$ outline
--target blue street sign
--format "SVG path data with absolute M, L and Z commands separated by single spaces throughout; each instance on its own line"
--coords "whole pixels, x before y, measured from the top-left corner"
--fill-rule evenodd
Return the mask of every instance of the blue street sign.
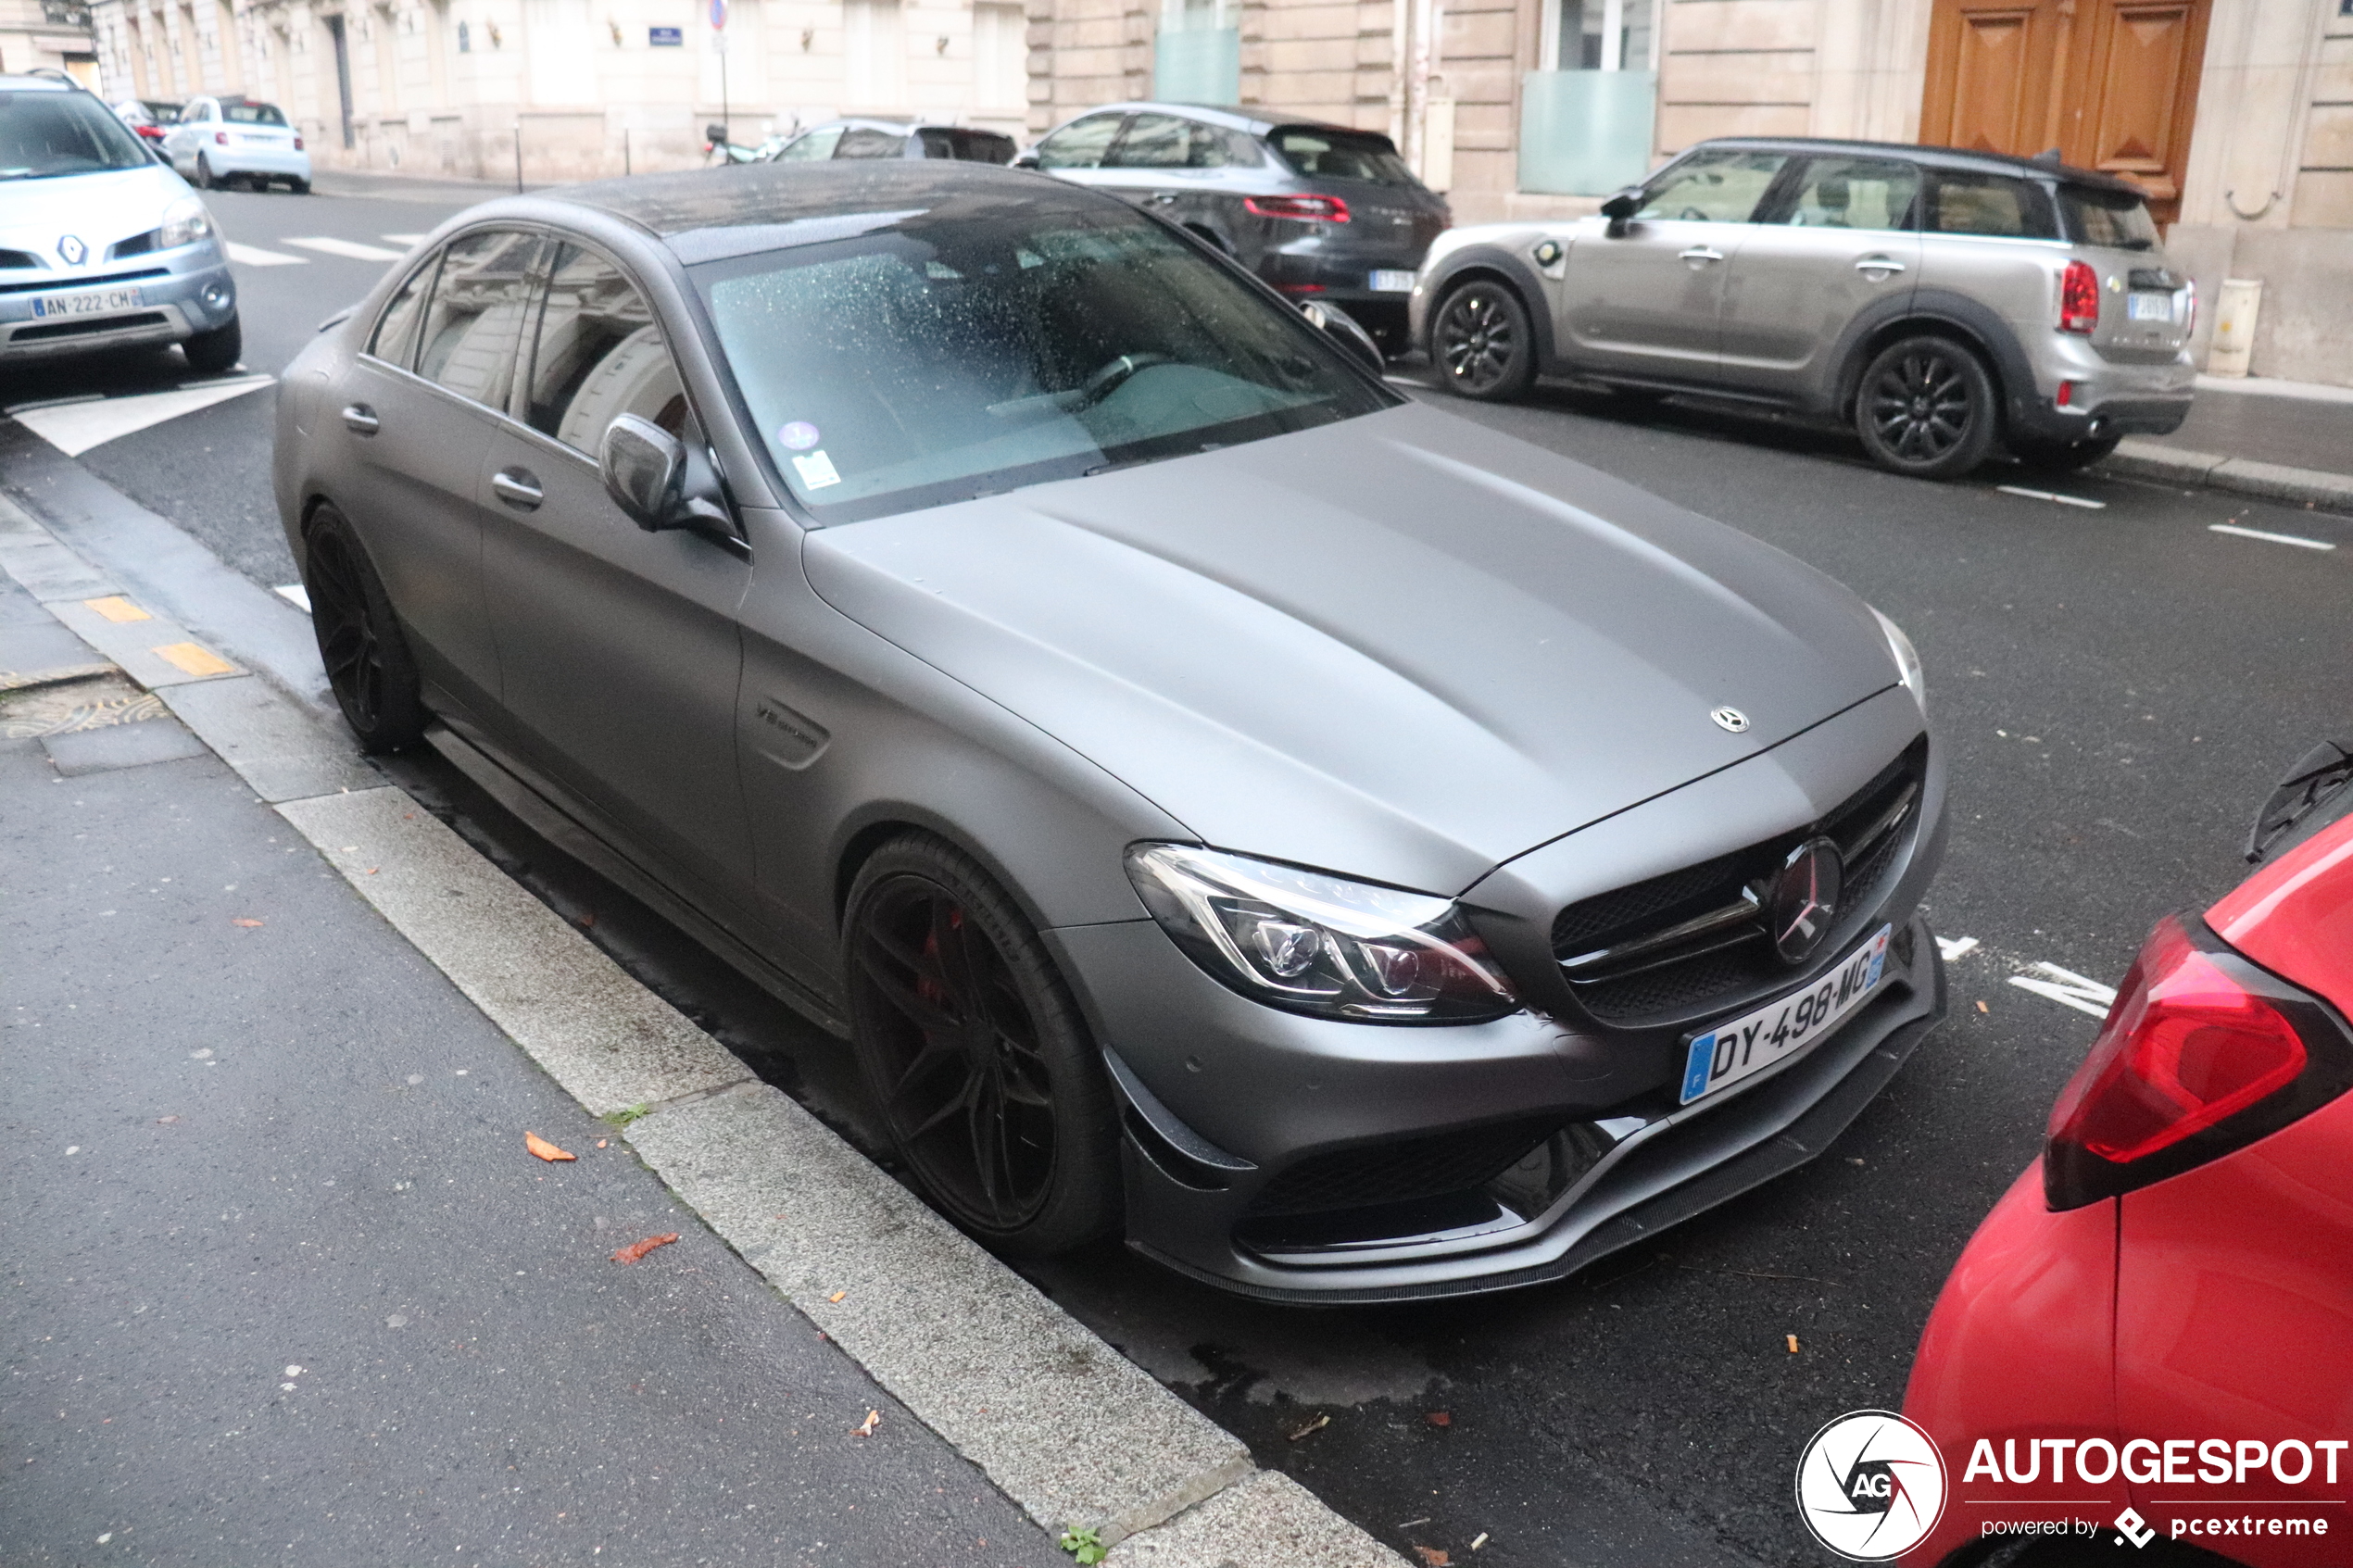
M 650 26 L 648 30 L 648 44 L 653 47 L 684 47 L 683 29 L 673 26 Z

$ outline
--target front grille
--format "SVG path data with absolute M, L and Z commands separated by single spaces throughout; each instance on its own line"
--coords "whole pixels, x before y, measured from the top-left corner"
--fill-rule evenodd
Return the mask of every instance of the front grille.
M 103 333 L 132 328 L 169 324 L 170 318 L 161 311 L 148 311 L 130 315 L 89 318 L 57 323 L 20 328 L 14 332 L 9 340 L 12 344 Z
M 1775 875 L 1793 848 L 1818 835 L 1833 839 L 1846 858 L 1839 923 L 1822 956 L 1849 941 L 1875 909 L 1914 835 L 1926 769 L 1924 736 L 1860 790 L 1818 822 L 1701 864 L 1588 898 L 1561 910 L 1553 928 L 1554 951 L 1579 1003 L 1598 1021 L 1616 1025 L 1658 1024 L 1720 1010 L 1789 982 L 1792 972 L 1773 950 L 1763 922 Z
M 156 243 L 160 232 L 152 230 L 116 243 L 107 251 L 108 259 L 119 259 L 149 253 L 156 249 Z
M 37 257 L 28 252 L 0 247 L 0 270 L 29 270 L 40 268 L 42 264 Z
M 35 282 L 0 283 L 0 293 L 18 293 L 69 288 L 98 287 L 170 275 L 168 269 L 160 267 L 96 276 L 69 277 Z
M 1516 1164 L 1555 1129 L 1554 1122 L 1520 1122 L 1406 1139 L 1311 1156 L 1277 1174 L 1260 1193 L 1248 1210 L 1253 1216 L 1288 1215 L 1370 1207 L 1475 1190 Z

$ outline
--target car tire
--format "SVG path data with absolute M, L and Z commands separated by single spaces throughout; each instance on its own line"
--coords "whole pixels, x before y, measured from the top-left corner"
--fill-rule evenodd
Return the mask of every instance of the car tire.
M 2013 438 L 2008 444 L 2010 452 L 2022 468 L 2040 473 L 2061 474 L 2078 471 L 2113 454 L 2121 441 L 2120 436 L 2105 436 L 2070 443 L 2026 441 Z
M 293 179 L 288 182 L 288 188 L 291 194 L 304 195 L 308 194 L 312 186 L 308 179 Z
M 922 1181 L 937 1207 L 987 1246 L 1008 1254 L 1038 1258 L 1070 1250 L 1114 1229 L 1122 1214 L 1117 1120 L 1108 1073 L 1075 1002 L 1035 930 L 1015 903 L 972 858 L 931 835 L 911 833 L 887 842 L 862 864 L 849 892 L 843 924 L 843 953 L 853 1046 L 869 1095 L 900 1156 Z
M 200 152 L 195 158 L 195 175 L 194 182 L 199 189 L 208 191 L 220 189 L 220 184 L 212 170 L 206 156 Z
M 1529 314 L 1514 288 L 1492 279 L 1475 279 L 1447 293 L 1431 317 L 1428 355 L 1442 384 L 1457 395 L 1478 400 L 1502 401 L 1523 395 L 1535 377 L 1535 346 Z
M 314 512 L 305 533 L 304 584 L 310 603 L 315 639 L 336 700 L 364 753 L 384 754 L 400 750 L 420 739 L 429 720 L 413 659 L 382 583 L 348 521 L 332 506 L 322 505 Z
M 1855 425 L 1867 454 L 1881 467 L 1910 477 L 1933 480 L 1959 477 L 1978 468 L 1991 452 L 1997 434 L 1998 403 L 1993 378 L 1976 353 L 1951 338 L 1922 335 L 1896 341 L 1874 357 L 1858 381 L 1855 405 Z
M 182 350 L 191 368 L 200 373 L 214 374 L 228 371 L 239 362 L 242 351 L 241 319 L 233 314 L 227 322 L 217 328 L 193 335 L 182 342 Z

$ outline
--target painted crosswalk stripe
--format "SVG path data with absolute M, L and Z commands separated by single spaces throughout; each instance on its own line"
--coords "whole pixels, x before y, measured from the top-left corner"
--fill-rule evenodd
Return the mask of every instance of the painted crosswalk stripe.
M 232 261 L 246 266 L 264 267 L 307 264 L 308 258 L 233 242 L 226 242 L 226 248 Z
M 280 243 L 322 254 L 366 261 L 389 261 L 400 258 L 400 252 L 333 237 L 287 237 Z
M 383 240 L 404 246 L 412 245 L 425 237 L 421 233 L 385 233 L 379 236 Z
M 120 437 L 246 395 L 273 383 L 273 378 L 265 374 L 247 374 L 195 383 L 165 391 L 13 410 L 12 418 L 70 458 Z
M 2330 542 L 2243 527 L 2226 523 L 2208 524 L 2209 531 L 2226 534 L 2320 551 L 2333 551 L 2336 546 Z
M 2105 1019 L 2117 996 L 2114 988 L 2046 961 L 2031 964 L 2031 974 L 2010 976 L 2008 984 L 2096 1018 Z

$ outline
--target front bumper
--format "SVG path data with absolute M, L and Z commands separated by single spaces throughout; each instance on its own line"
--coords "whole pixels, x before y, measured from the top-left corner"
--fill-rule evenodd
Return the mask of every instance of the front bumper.
M 1885 1085 L 1945 1008 L 1940 955 L 1916 909 L 1942 850 L 1943 783 L 1933 768 L 1904 862 L 1856 924 L 1897 926 L 1880 993 L 1817 1047 L 1724 1093 L 1681 1108 L 1674 1098 L 1685 1026 L 1617 1030 L 1569 1024 L 1534 1010 L 1476 1026 L 1414 1028 L 1341 1022 L 1283 1013 L 1244 998 L 1201 972 L 1151 921 L 1063 928 L 1047 934 L 1111 1058 L 1123 1095 L 1129 1244 L 1177 1271 L 1260 1299 L 1333 1305 L 1490 1292 L 1559 1278 L 1816 1157 Z M 1698 860 L 1718 851 L 1695 822 L 1742 839 L 1798 825 L 1856 788 L 1855 762 L 1901 750 L 1919 730 L 1918 711 L 1899 688 L 1757 759 L 1526 857 L 1474 889 L 1515 879 L 1547 924 L 1579 875 L 1619 879 L 1619 856 L 1645 838 Z M 1860 938 L 1850 932 L 1786 984 L 1795 993 L 1843 960 Z M 1327 1173 L 1363 1185 L 1321 1206 L 1297 1198 Z M 1450 1173 L 1406 1198 L 1393 1196 L 1432 1167 Z M 1501 911 L 1517 896 L 1506 887 L 1491 894 Z
M 226 324 L 236 315 L 236 288 L 226 257 L 217 241 L 209 239 L 171 251 L 140 256 L 31 282 L 14 276 L 0 284 L 0 363 L 16 363 L 143 345 L 168 345 Z M 136 304 L 102 314 L 45 318 L 34 314 L 35 298 L 120 288 L 136 288 Z
M 2131 360 L 2111 357 L 2080 335 L 2051 333 L 2035 360 L 2033 391 L 2012 401 L 2012 430 L 2038 440 L 2064 444 L 2122 435 L 2171 433 L 2184 421 L 2192 404 L 2196 370 L 2185 349 L 2166 357 L 2142 350 Z M 2068 402 L 2063 406 L 2057 401 L 2062 384 L 2068 387 Z

